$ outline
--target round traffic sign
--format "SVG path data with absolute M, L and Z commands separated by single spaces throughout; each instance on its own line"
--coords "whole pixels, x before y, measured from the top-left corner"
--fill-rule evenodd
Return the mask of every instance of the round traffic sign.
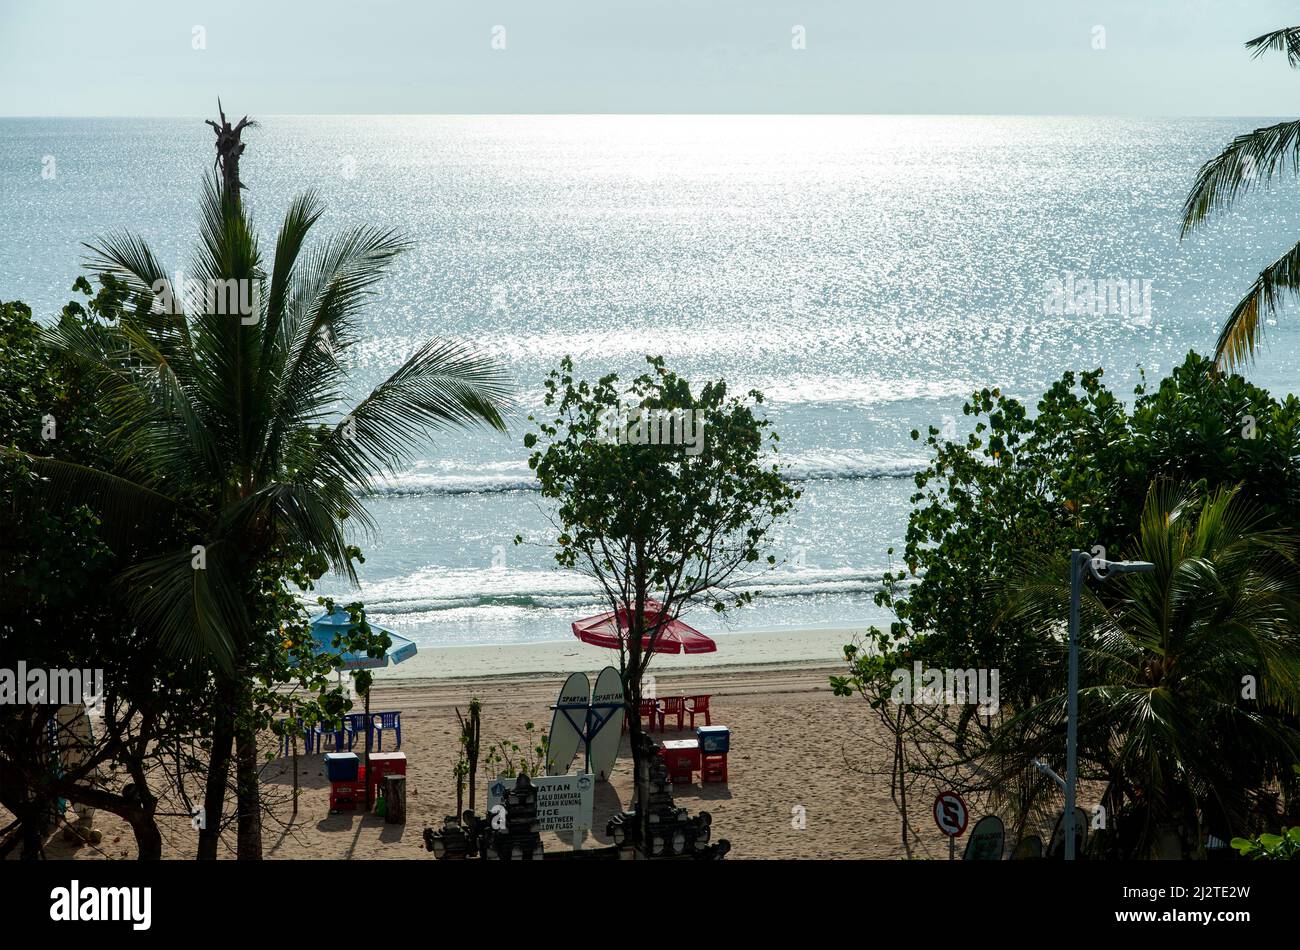
M 965 802 L 955 791 L 942 791 L 936 798 L 933 807 L 933 812 L 936 823 L 941 831 L 952 839 L 964 833 L 968 820 L 968 810 Z

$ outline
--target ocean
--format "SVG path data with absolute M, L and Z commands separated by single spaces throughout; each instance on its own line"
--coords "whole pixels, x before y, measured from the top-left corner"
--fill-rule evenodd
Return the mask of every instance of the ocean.
M 799 508 L 772 545 L 782 567 L 755 581 L 756 603 L 723 619 L 703 612 L 690 620 L 706 631 L 879 624 L 889 619 L 872 602 L 891 547 L 901 548 L 915 473 L 926 460 L 908 433 L 932 424 L 960 435 L 971 425 L 960 406 L 969 392 L 992 385 L 1032 402 L 1065 370 L 1104 367 L 1110 386 L 1129 396 L 1141 370 L 1156 379 L 1193 348 L 1210 351 L 1223 318 L 1259 270 L 1296 242 L 1300 220 L 1292 182 L 1261 193 L 1180 243 L 1180 206 L 1198 167 L 1236 134 L 1275 120 L 1004 117 L 587 116 L 259 117 L 263 127 L 245 134 L 246 200 L 269 245 L 291 195 L 316 186 L 329 206 L 317 234 L 361 222 L 397 226 L 415 241 L 367 316 L 367 339 L 352 358 L 358 393 L 379 381 L 430 335 L 470 338 L 500 359 L 517 382 L 520 406 L 507 435 L 447 433 L 369 501 L 381 533 L 366 543 L 361 595 L 372 616 L 427 646 L 523 643 L 566 639 L 572 621 L 600 609 L 589 581 L 553 569 L 546 507 L 529 476 L 522 439 L 545 374 L 569 353 L 581 375 L 638 374 L 651 353 L 693 381 L 724 377 L 734 390 L 762 390 L 789 469 L 805 491 Z M 0 299 L 23 299 L 44 319 L 59 313 L 82 261 L 80 242 L 124 226 L 144 234 L 171 268 L 183 267 L 193 244 L 200 181 L 214 159 L 211 131 L 196 119 L 0 119 Z M 1249 375 L 1278 394 L 1294 391 L 1299 317 L 1266 327 L 1267 349 Z M 1052 286 L 1113 279 L 1133 290 L 1084 314 L 1050 305 Z

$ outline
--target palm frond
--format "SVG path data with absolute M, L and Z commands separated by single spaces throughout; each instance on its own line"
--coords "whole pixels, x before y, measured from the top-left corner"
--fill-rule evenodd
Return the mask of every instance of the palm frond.
M 238 589 L 238 572 L 232 570 L 226 559 L 235 555 L 229 543 L 220 540 L 200 546 L 201 553 L 192 548 L 147 559 L 128 569 L 120 578 L 128 606 L 137 624 L 157 637 L 166 653 L 185 659 L 211 658 L 224 671 L 231 672 L 238 645 L 246 638 L 248 618 L 244 603 L 244 592 Z M 196 566 L 196 560 L 201 557 L 201 566 Z
M 192 268 L 209 299 L 191 301 L 196 376 L 194 382 L 207 409 L 209 428 L 232 472 L 245 472 L 264 439 L 255 392 L 263 370 L 261 362 L 265 279 L 258 242 L 241 204 L 225 194 L 217 181 L 209 175 L 204 181 L 200 243 Z M 228 296 L 222 304 L 217 288 L 230 288 L 255 309 L 255 313 L 232 312 Z
M 1154 572 L 1126 576 L 1099 589 L 1085 588 L 1081 610 L 1079 719 L 1081 759 L 1093 770 L 1141 790 L 1142 802 L 1158 816 L 1178 820 L 1192 803 L 1233 827 L 1246 814 L 1245 788 L 1256 786 L 1295 758 L 1300 741 L 1293 719 L 1300 704 L 1300 641 L 1295 633 L 1300 591 L 1294 541 L 1262 527 L 1259 511 L 1231 487 L 1200 498 L 1166 480 L 1150 486 L 1129 556 L 1154 563 Z M 1050 645 L 1056 663 L 1064 649 L 1062 623 L 1068 598 L 1068 572 L 1061 563 L 1033 565 L 1026 559 L 1023 576 L 1013 582 L 1011 612 Z M 1025 757 L 1058 746 L 1065 724 L 1065 695 L 1049 695 L 1015 716 L 995 744 L 997 775 L 1008 781 L 1031 766 Z M 1244 675 L 1256 678 L 1258 701 L 1242 702 L 1238 691 Z
M 100 533 L 111 546 L 121 545 L 143 527 L 152 526 L 176 510 L 177 500 L 155 488 L 123 477 L 69 461 L 27 454 L 1 445 L 0 453 L 24 461 L 39 476 L 43 494 L 47 503 L 66 508 L 85 506 L 100 520 Z
M 177 350 L 169 357 L 132 315 L 124 315 L 113 327 L 64 320 L 44 332 L 47 345 L 80 365 L 95 382 L 107 430 L 106 449 L 119 460 L 117 474 L 141 480 L 186 478 L 196 471 L 218 471 L 220 467 L 200 398 L 189 381 L 193 374 L 188 354 Z
M 1221 367 L 1229 369 L 1239 368 L 1250 362 L 1263 336 L 1262 316 L 1276 314 L 1284 295 L 1300 293 L 1300 242 L 1285 254 L 1262 271 L 1247 293 L 1231 312 L 1216 342 L 1215 361 Z
M 267 435 L 257 461 L 258 471 L 272 470 L 279 462 L 291 432 L 303 426 L 323 424 L 342 396 L 340 385 L 345 374 L 338 355 L 361 339 L 359 319 L 372 288 L 384 275 L 391 260 L 410 245 L 395 230 L 359 227 L 312 250 L 297 266 L 282 320 L 277 325 L 276 341 L 267 360 L 268 379 L 272 381 L 265 400 Z
M 280 338 L 280 327 L 284 318 L 289 290 L 298 271 L 298 262 L 310 230 L 324 212 L 324 206 L 317 192 L 313 189 L 295 198 L 286 213 L 279 232 L 273 262 L 269 298 L 267 302 L 264 347 L 273 346 Z
M 82 245 L 91 253 L 86 263 L 94 273 L 109 273 L 121 280 L 130 291 L 150 300 L 154 298 L 160 282 L 170 283 L 169 277 L 149 245 L 143 237 L 123 229 Z
M 465 428 L 482 423 L 504 432 L 504 414 L 511 405 L 512 385 L 495 360 L 461 342 L 430 340 L 418 349 L 396 372 L 372 391 L 344 420 L 337 424 L 320 457 L 335 464 L 330 470 L 345 474 L 348 481 L 364 486 L 373 475 L 399 467 L 409 462 L 411 450 L 429 439 L 432 432 L 450 427 Z
M 1289 65 L 1293 68 L 1300 68 L 1300 27 L 1289 27 L 1267 33 L 1248 41 L 1245 45 L 1247 49 L 1251 49 L 1253 58 L 1258 58 L 1268 51 L 1278 51 L 1286 53 Z
M 1258 129 L 1238 136 L 1221 152 L 1202 166 L 1184 204 L 1181 236 L 1184 237 L 1201 224 L 1215 211 L 1228 207 L 1236 197 L 1284 172 L 1294 175 L 1300 172 L 1300 121 L 1289 121 Z
M 358 498 L 345 486 L 335 481 L 326 480 L 319 482 L 275 482 L 224 508 L 215 529 L 224 536 L 237 536 L 256 523 L 275 525 L 280 542 L 297 549 L 308 549 L 324 555 L 333 569 L 355 584 L 358 580 L 353 563 L 348 556 L 348 540 L 344 531 L 345 517 L 367 531 L 374 532 L 374 522 Z

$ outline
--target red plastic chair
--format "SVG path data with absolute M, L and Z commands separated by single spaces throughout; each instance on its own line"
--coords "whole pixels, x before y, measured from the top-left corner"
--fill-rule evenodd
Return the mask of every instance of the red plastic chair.
M 646 731 L 653 731 L 657 713 L 657 704 L 655 699 L 641 699 L 639 709 L 639 716 L 647 720 Z
M 683 719 L 684 711 L 683 697 L 664 697 L 658 701 L 658 717 L 660 731 L 665 731 L 667 717 L 676 715 L 676 727 L 679 731 L 683 729 Z
M 684 696 L 685 713 L 690 716 L 690 728 L 695 729 L 695 715 L 703 715 L 706 726 L 711 725 L 711 720 L 709 707 L 710 695 Z

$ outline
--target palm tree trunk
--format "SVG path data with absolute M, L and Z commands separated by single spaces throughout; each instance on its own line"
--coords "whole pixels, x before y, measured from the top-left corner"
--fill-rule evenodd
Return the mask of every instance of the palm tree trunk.
M 234 706 L 229 689 L 223 686 L 218 691 L 217 703 L 214 712 L 213 743 L 210 756 L 205 790 L 203 823 L 200 829 L 197 859 L 202 860 L 216 860 L 219 843 L 225 794 L 231 758 L 231 749 L 234 737 Z
M 237 729 L 235 738 L 236 760 L 238 824 L 237 837 L 237 859 L 242 860 L 262 860 L 262 820 L 258 771 L 259 759 L 257 745 L 257 735 L 252 725 L 251 697 L 245 690 L 241 696 L 241 706 L 246 714 Z

